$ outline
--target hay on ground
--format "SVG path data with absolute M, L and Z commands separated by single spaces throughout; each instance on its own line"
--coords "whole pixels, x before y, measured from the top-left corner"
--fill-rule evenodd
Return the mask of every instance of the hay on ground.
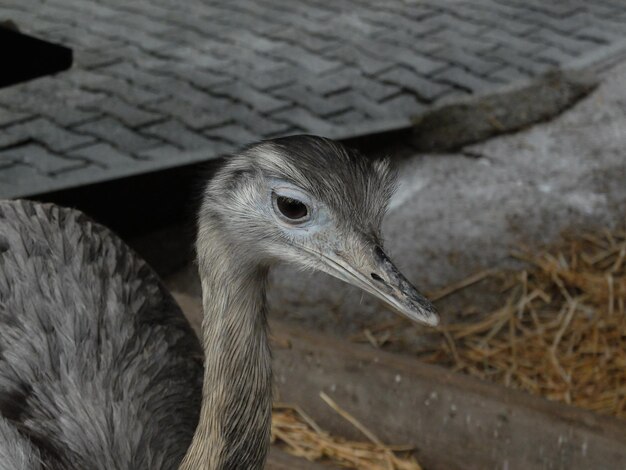
M 369 430 L 362 425 L 359 421 L 344 410 L 327 395 L 323 392 L 319 395 L 332 409 L 349 422 L 367 437 L 368 441 L 352 441 L 331 435 L 323 430 L 299 407 L 280 403 L 275 404 L 272 417 L 272 442 L 280 442 L 284 449 L 291 454 L 311 461 L 326 460 L 346 468 L 369 470 L 422 470 L 414 458 L 407 454 L 413 449 L 407 446 L 390 446 L 383 443 Z
M 514 255 L 528 263 L 529 268 L 515 273 L 488 274 L 508 277 L 508 284 L 503 291 L 503 306 L 475 321 L 466 321 L 441 327 L 435 348 L 420 357 L 425 361 L 447 366 L 470 375 L 590 410 L 626 419 L 626 232 L 606 233 L 567 240 L 560 248 L 536 255 L 527 252 Z M 371 327 L 362 339 L 374 344 L 395 341 L 392 327 Z M 485 277 L 483 272 L 440 292 L 448 295 Z

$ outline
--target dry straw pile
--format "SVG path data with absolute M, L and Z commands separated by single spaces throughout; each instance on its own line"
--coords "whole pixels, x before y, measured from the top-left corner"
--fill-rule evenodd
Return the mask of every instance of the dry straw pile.
M 587 409 L 626 418 L 626 232 L 608 233 L 569 240 L 560 249 L 536 256 L 525 254 L 517 256 L 528 262 L 532 268 L 517 273 L 505 290 L 510 292 L 505 305 L 476 322 L 450 325 L 441 331 L 442 338 L 437 349 L 425 357 L 427 361 L 447 365 L 465 373 Z
M 389 446 L 384 444 L 369 430 L 362 425 L 359 421 L 344 410 L 327 395 L 323 392 L 319 395 L 333 410 L 347 420 L 367 438 L 366 442 L 351 441 L 338 437 L 332 436 L 320 428 L 303 410 L 296 406 L 275 403 L 272 418 L 272 442 L 280 441 L 287 452 L 311 461 L 323 459 L 328 460 L 335 464 L 349 468 L 367 470 L 422 470 L 418 463 L 411 456 L 406 455 L 412 448 L 405 446 Z

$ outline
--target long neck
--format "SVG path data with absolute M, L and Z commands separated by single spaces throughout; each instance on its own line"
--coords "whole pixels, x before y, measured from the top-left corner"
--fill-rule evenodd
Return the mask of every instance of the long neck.
M 246 261 L 245 255 L 207 229 L 200 233 L 198 242 L 199 268 L 202 281 L 204 316 L 202 328 L 205 363 L 202 406 L 199 423 L 191 445 L 179 470 L 214 469 L 263 469 L 268 448 L 271 418 L 271 359 L 267 337 L 266 300 L 265 296 L 267 269 Z

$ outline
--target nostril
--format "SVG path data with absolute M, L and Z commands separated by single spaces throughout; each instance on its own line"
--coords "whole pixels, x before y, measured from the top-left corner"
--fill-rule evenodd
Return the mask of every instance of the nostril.
M 375 273 L 371 273 L 371 277 L 376 281 L 381 282 L 383 282 L 383 280 L 380 276 Z

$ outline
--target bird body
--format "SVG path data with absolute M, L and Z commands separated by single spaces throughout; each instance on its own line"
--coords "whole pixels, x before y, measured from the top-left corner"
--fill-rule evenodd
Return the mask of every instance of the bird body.
M 180 311 L 150 268 L 113 234 L 76 211 L 24 201 L 0 202 L 0 469 L 177 469 L 263 469 L 269 444 L 271 409 L 271 357 L 268 341 L 266 291 L 268 270 L 279 261 L 291 262 L 303 268 L 321 270 L 372 293 L 412 319 L 429 324 L 438 322 L 434 309 L 397 270 L 381 249 L 380 224 L 393 187 L 393 176 L 386 163 L 366 160 L 329 140 L 311 136 L 297 136 L 261 142 L 231 157 L 206 186 L 199 215 L 196 249 L 203 294 L 204 315 L 199 343 Z
M 200 406 L 202 370 L 200 345 L 180 311 L 151 269 L 116 236 L 77 211 L 26 201 L 2 201 L 0 205 L 0 469 L 176 469 L 187 449 L 197 423 Z

